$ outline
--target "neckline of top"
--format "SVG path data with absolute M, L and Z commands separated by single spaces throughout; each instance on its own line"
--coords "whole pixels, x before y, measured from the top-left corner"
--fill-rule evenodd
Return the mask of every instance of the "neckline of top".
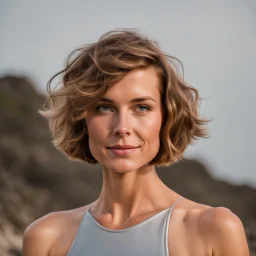
M 122 229 L 110 229 L 103 226 L 93 217 L 90 211 L 90 209 L 87 210 L 85 215 L 88 214 L 89 218 L 100 228 L 108 232 L 118 233 L 128 231 L 136 228 L 154 219 L 155 218 L 168 210 L 170 210 L 171 212 L 172 209 L 179 200 L 183 198 L 181 195 L 171 206 L 167 208 L 162 210 L 146 219 L 141 222 L 138 223 L 130 227 L 129 227 Z

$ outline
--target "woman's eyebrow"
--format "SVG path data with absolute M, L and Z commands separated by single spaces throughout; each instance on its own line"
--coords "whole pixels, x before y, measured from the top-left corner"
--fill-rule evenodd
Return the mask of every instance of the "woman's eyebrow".
M 148 96 L 144 97 L 141 97 L 132 99 L 130 102 L 131 103 L 141 102 L 144 101 L 151 100 L 155 102 L 156 102 L 152 97 Z M 99 100 L 102 102 L 114 103 L 115 102 L 111 99 L 104 97 Z

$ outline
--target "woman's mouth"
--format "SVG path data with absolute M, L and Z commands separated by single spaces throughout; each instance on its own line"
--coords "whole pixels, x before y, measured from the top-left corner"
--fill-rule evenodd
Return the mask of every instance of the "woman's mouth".
M 113 153 L 116 155 L 121 156 L 125 156 L 132 153 L 132 152 L 136 151 L 139 147 L 135 148 L 131 148 L 129 149 L 127 148 L 128 149 L 113 148 L 107 148 Z

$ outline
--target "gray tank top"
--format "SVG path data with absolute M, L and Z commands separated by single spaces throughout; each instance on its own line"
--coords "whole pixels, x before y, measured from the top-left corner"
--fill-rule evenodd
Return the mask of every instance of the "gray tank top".
M 94 219 L 89 210 L 86 211 L 79 226 L 77 233 L 69 250 L 67 256 L 132 256 L 140 256 L 144 255 L 151 256 L 169 256 L 168 249 L 168 228 L 172 210 L 177 202 L 184 197 L 179 197 L 171 207 L 163 210 L 141 222 L 133 226 L 124 229 L 114 230 L 104 227 Z

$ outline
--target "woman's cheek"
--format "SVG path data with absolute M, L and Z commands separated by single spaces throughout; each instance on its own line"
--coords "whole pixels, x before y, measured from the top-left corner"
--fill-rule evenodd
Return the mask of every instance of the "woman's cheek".
M 157 132 L 159 132 L 161 125 L 161 117 L 160 119 L 158 115 L 149 115 L 148 117 L 144 119 L 142 123 L 139 125 L 144 128 L 144 130 L 148 132 L 149 133 L 155 133 L 151 135 L 153 135 Z

